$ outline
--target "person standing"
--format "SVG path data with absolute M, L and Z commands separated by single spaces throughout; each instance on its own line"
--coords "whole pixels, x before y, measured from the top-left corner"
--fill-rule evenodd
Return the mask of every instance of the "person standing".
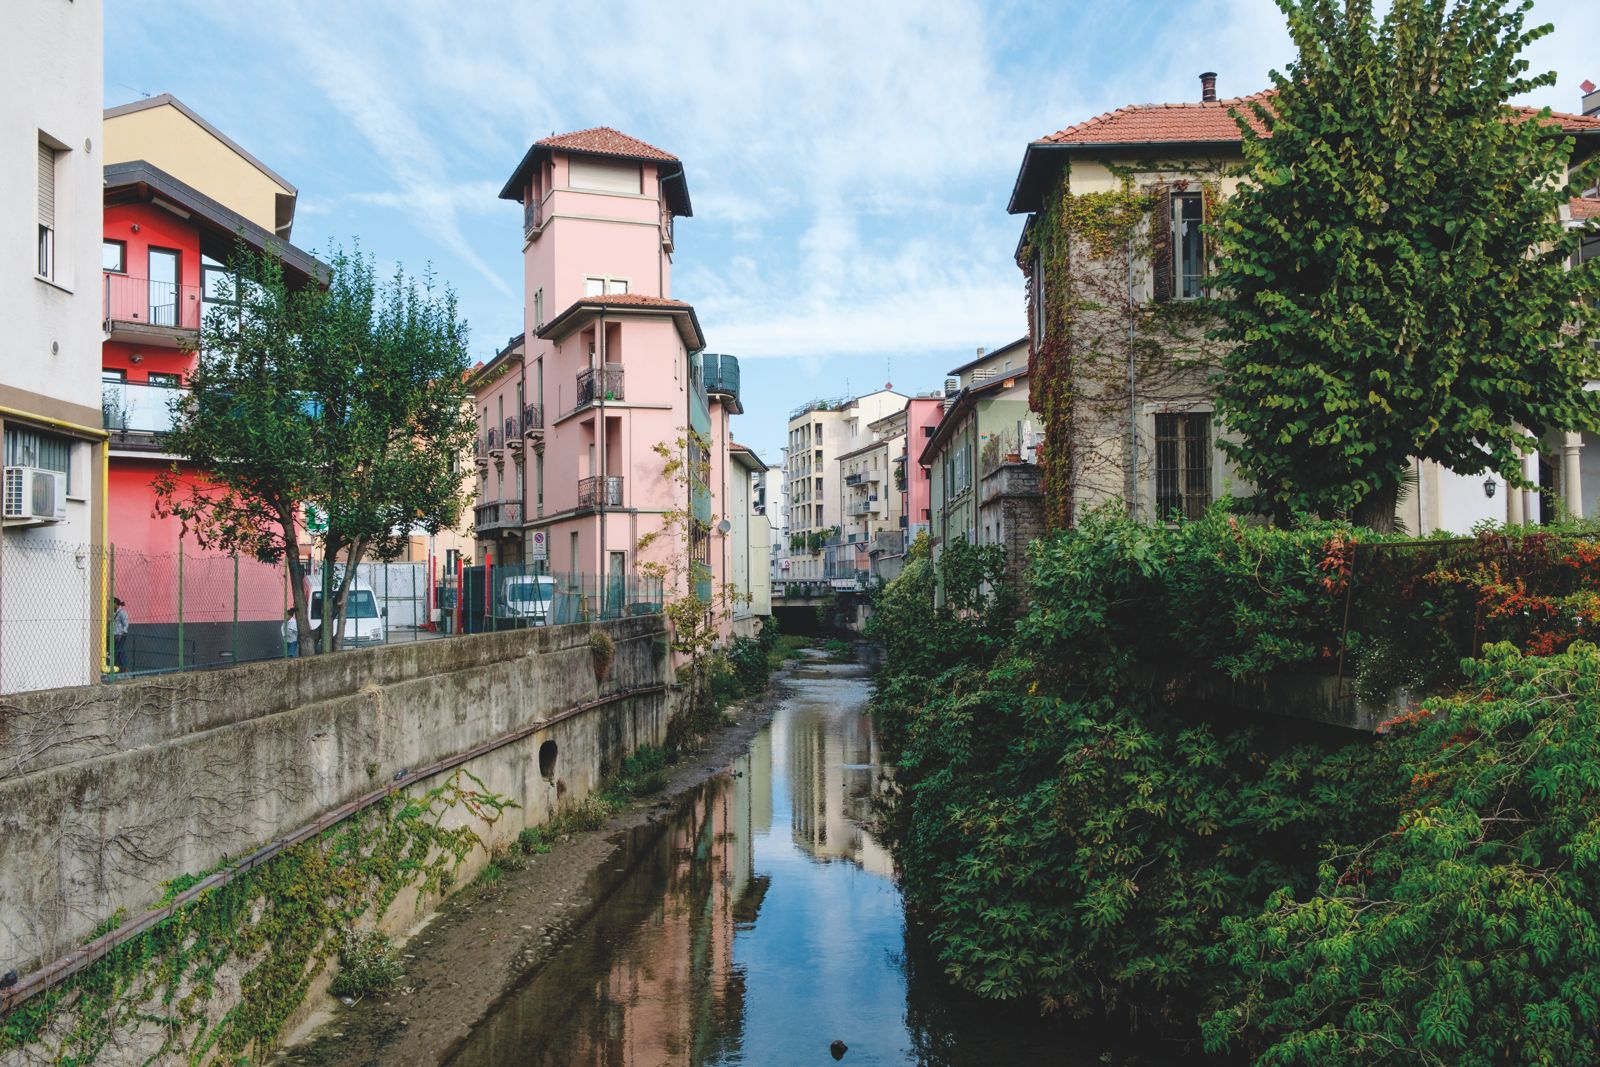
M 124 672 L 128 670 L 126 651 L 126 643 L 130 625 L 129 618 L 125 603 L 122 599 L 114 597 L 115 612 L 113 617 L 112 630 L 114 642 L 114 664 L 117 672 Z
M 298 622 L 293 608 L 289 608 L 286 613 L 286 618 L 282 628 L 285 653 L 288 658 L 296 658 L 298 654 Z

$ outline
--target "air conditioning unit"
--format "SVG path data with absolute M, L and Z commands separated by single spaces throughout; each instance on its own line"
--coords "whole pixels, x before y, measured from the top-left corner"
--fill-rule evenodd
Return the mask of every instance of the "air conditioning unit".
M 66 473 L 27 467 L 8 467 L 4 469 L 3 516 L 5 520 L 28 520 L 45 523 L 66 521 Z

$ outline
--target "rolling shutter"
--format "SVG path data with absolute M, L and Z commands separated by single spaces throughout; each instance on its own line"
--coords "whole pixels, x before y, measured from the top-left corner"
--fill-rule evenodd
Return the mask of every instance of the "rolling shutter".
M 41 141 L 38 146 L 38 199 L 39 225 L 54 229 L 55 211 L 55 150 Z

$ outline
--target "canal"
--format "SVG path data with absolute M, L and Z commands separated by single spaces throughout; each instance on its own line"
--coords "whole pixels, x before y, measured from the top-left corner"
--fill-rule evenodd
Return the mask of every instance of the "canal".
M 735 764 L 677 801 L 666 826 L 622 844 L 629 874 L 563 948 L 497 1004 L 445 1060 L 452 1067 L 503 1065 L 755 1065 L 832 1063 L 831 1043 L 844 1042 L 844 1064 L 1008 1065 L 1112 1063 L 1028 1010 L 1006 1011 L 950 991 L 926 959 L 895 883 L 891 853 L 871 832 L 875 801 L 887 784 L 867 709 L 868 675 L 862 667 L 811 662 L 790 671 L 787 696 Z

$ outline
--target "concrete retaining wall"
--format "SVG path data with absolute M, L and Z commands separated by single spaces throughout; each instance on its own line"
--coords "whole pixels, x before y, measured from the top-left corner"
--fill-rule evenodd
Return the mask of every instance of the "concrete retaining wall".
M 137 914 L 160 896 L 162 881 L 199 871 L 298 828 L 409 770 L 452 756 L 605 695 L 662 684 L 669 679 L 660 619 L 653 617 L 455 638 L 102 686 L 37 692 L 0 700 L 0 972 L 15 967 L 24 974 L 78 944 L 101 921 L 120 907 Z M 467 764 L 463 769 L 520 805 L 484 834 L 491 848 L 544 821 L 559 803 L 587 796 L 607 768 L 642 743 L 662 744 L 669 714 L 666 693 L 626 698 L 565 718 Z M 614 663 L 604 684 L 595 681 L 589 637 L 597 627 L 608 631 L 617 646 Z M 538 754 L 547 741 L 557 745 L 553 774 L 541 775 Z

